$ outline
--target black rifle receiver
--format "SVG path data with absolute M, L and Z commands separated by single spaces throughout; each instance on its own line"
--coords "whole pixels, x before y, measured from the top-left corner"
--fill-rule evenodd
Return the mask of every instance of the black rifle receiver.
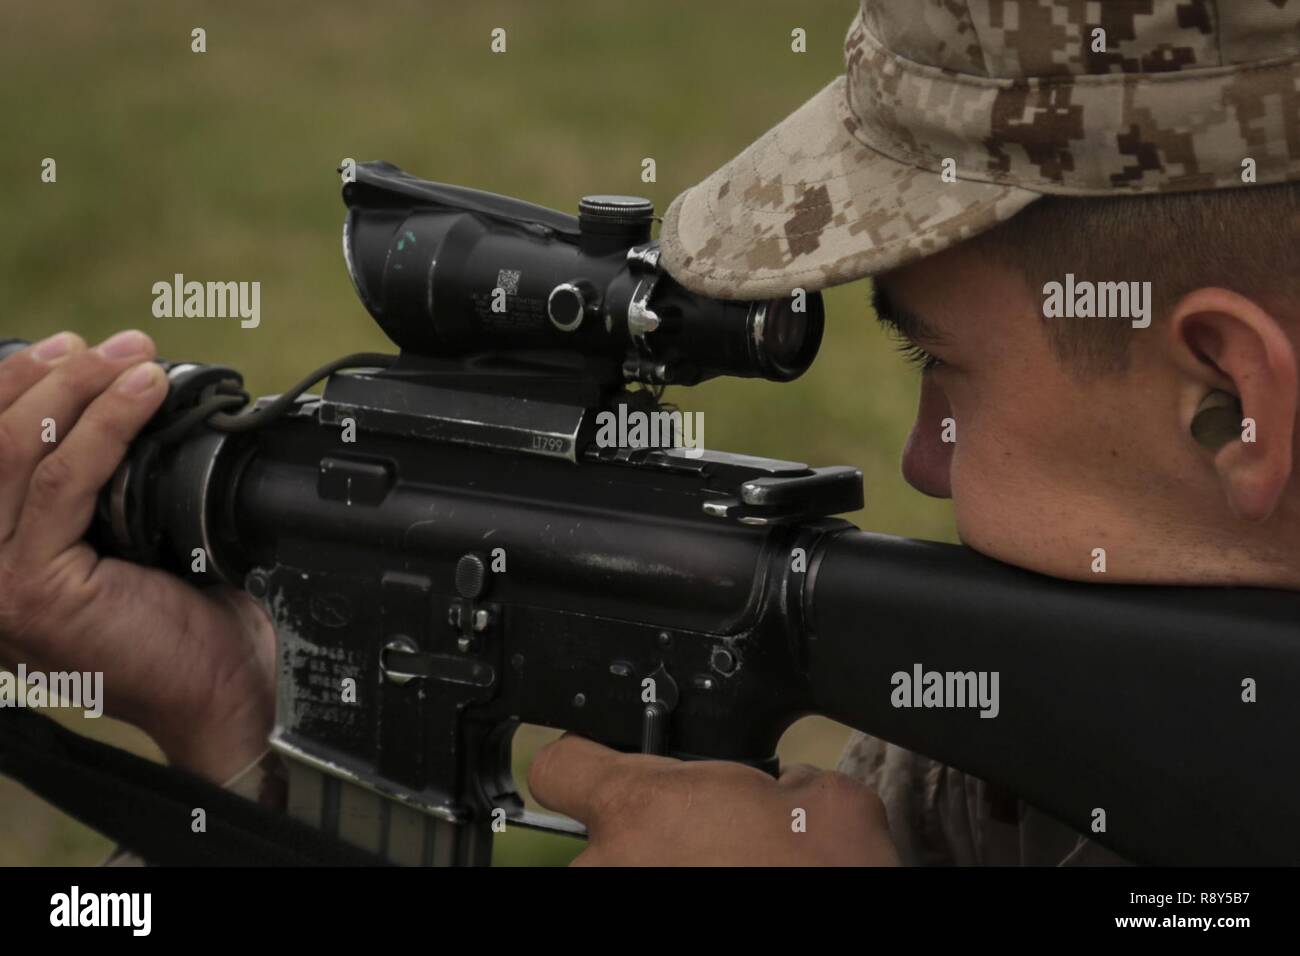
M 234 416 L 239 374 L 215 366 L 169 365 L 172 395 L 104 493 L 94 535 L 102 548 L 197 579 L 242 585 L 267 608 L 279 636 L 275 748 L 289 760 L 292 815 L 396 862 L 431 865 L 488 863 L 494 820 L 580 834 L 573 822 L 524 810 L 510 774 L 510 738 L 520 721 L 570 730 L 625 750 L 743 761 L 774 771 L 776 742 L 796 718 L 817 712 L 981 776 L 1140 863 L 1300 863 L 1299 773 L 1290 729 L 1300 725 L 1300 595 L 1263 590 L 1101 587 L 1060 582 L 999 564 L 959 547 L 870 535 L 829 516 L 862 506 L 861 473 L 687 448 L 602 447 L 595 425 L 601 413 L 669 414 L 625 387 L 697 382 L 718 373 L 792 379 L 813 361 L 821 335 L 821 299 L 814 294 L 755 304 L 694 297 L 660 270 L 645 200 L 593 196 L 575 218 L 503 197 L 416 180 L 387 164 L 361 164 L 348 186 L 344 250 L 359 297 L 403 352 L 331 377 L 321 398 L 285 396 Z M 1000 675 L 996 718 L 973 708 L 897 707 L 895 675 L 917 670 Z M 1244 679 L 1259 681 L 1258 701 L 1242 702 Z

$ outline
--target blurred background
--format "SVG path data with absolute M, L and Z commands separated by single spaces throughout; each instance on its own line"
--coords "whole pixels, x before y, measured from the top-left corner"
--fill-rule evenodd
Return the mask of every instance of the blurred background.
M 583 193 L 626 193 L 650 197 L 661 214 L 676 195 L 731 158 L 838 74 L 854 0 L 659 0 L 652 4 L 615 0 L 392 0 L 367 5 L 337 0 L 4 0 L 6 28 L 0 32 L 0 204 L 7 227 L 0 234 L 0 336 L 36 339 L 69 328 L 92 341 L 129 326 L 147 331 L 165 357 L 229 364 L 242 370 L 254 395 L 281 390 L 307 370 L 346 352 L 387 349 L 388 343 L 355 298 L 339 252 L 343 212 L 336 169 L 343 158 L 388 160 L 423 178 L 477 187 L 574 212 Z M 728 381 L 669 391 L 668 400 L 705 414 L 708 447 L 820 464 L 853 464 L 864 472 L 867 508 L 850 518 L 868 530 L 954 541 L 950 507 L 909 489 L 897 465 L 920 382 L 873 320 L 865 282 L 827 293 L 827 330 L 819 361 L 793 384 Z M 108 842 L 0 777 L 0 865 L 95 864 L 110 850 Z M 261 281 L 261 325 L 242 330 L 237 319 L 153 318 L 151 286 L 178 273 L 202 281 Z M 819 717 L 792 726 L 781 744 L 782 760 L 833 767 L 849 731 Z M 564 863 L 581 848 L 577 842 L 515 830 L 498 838 L 495 861 L 507 865 Z M 61 710 L 53 713 L 81 732 L 157 758 L 149 738 L 127 725 Z M 517 741 L 517 775 L 552 732 L 526 727 Z M 506 53 L 490 52 L 491 31 L 506 29 Z M 191 53 L 191 30 L 205 29 L 207 52 Z M 641 182 L 642 159 L 655 159 L 657 182 Z M 57 160 L 57 182 L 40 181 L 46 157 Z M 804 29 L 808 52 L 791 52 L 791 32 Z

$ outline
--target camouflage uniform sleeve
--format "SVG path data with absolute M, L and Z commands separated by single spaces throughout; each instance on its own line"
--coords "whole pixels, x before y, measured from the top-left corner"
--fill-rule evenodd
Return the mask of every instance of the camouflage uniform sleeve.
M 287 771 L 279 756 L 269 749 L 224 784 L 224 788 L 244 798 L 274 809 L 284 809 L 287 801 Z M 144 866 L 148 863 L 132 851 L 119 845 L 103 862 L 101 866 Z
M 1130 862 L 1015 797 L 946 765 L 861 733 L 856 733 L 849 739 L 839 764 L 840 771 L 873 787 L 884 804 L 892 837 L 903 865 L 1008 865 L 1071 866 L 1126 865 Z
M 944 766 L 874 737 L 855 732 L 848 741 L 838 766 L 839 771 L 865 783 L 877 792 L 885 807 L 891 835 L 903 864 L 913 866 L 967 864 L 976 862 L 973 850 L 972 828 L 966 815 L 943 812 L 952 782 Z M 964 810 L 967 802 L 960 798 L 955 805 Z

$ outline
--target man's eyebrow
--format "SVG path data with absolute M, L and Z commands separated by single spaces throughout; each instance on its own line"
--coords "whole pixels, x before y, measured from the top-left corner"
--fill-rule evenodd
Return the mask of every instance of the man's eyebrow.
M 880 282 L 872 282 L 872 305 L 879 322 L 907 341 L 926 343 L 942 343 L 943 336 L 922 318 L 899 305 L 889 294 Z

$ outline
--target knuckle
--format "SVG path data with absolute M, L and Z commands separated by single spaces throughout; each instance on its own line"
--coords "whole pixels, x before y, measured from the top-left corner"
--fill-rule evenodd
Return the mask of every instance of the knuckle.
M 536 796 L 545 795 L 548 791 L 551 777 L 550 765 L 554 758 L 554 750 L 556 741 L 543 747 L 536 752 L 528 768 L 527 777 L 529 790 Z
M 67 455 L 60 452 L 55 452 L 46 456 L 37 466 L 33 472 L 29 487 L 29 501 L 37 507 L 46 507 L 64 497 L 75 484 L 77 472 L 72 462 Z
M 98 599 L 99 588 L 83 586 L 84 566 L 75 561 L 56 561 L 38 566 L 20 565 L 10 551 L 0 555 L 0 629 L 0 633 L 9 638 L 33 638 L 66 632 L 68 621 Z
M 29 349 L 23 349 L 0 361 L 0 389 L 8 390 L 16 384 L 28 383 L 40 374 L 40 365 Z
M 590 810 L 592 818 L 592 825 L 600 824 L 626 815 L 633 788 L 629 787 L 626 774 L 614 773 L 606 777 L 592 792 L 590 798 Z
M 89 400 L 107 388 L 116 375 L 116 369 L 112 362 L 97 351 L 92 349 L 79 355 L 63 369 L 58 370 L 55 374 L 61 374 L 68 379 L 74 392 L 84 400 Z
M 22 617 L 25 591 L 21 575 L 7 556 L 0 556 L 0 629 L 5 633 L 11 633 L 17 620 Z
M 658 802 L 672 785 L 667 772 L 656 768 L 648 770 L 625 758 L 621 757 L 615 762 L 613 770 L 593 796 L 592 805 L 595 816 L 606 821 L 616 818 L 631 821 L 645 816 Z
M 12 637 L 32 631 L 34 619 L 51 604 L 46 596 L 46 588 L 43 580 L 28 569 L 16 566 L 10 555 L 0 556 L 0 616 L 0 632 Z
M 822 775 L 817 781 L 818 794 L 827 806 L 850 813 L 855 816 L 875 820 L 885 820 L 885 808 L 877 793 L 865 784 L 839 772 L 829 772 Z
M 700 772 L 707 771 L 714 780 L 726 787 L 751 789 L 756 788 L 765 788 L 776 783 L 767 773 L 752 766 L 736 762 L 726 761 L 700 761 L 681 765 L 683 772 Z
M 143 424 L 129 402 L 105 395 L 92 403 L 82 417 L 80 427 L 92 429 L 122 449 L 129 445 Z
M 79 404 L 84 405 L 109 386 L 116 375 L 116 366 L 96 350 L 90 349 L 77 354 L 50 373 L 52 381 L 56 382 L 61 393 L 71 396 Z
M 23 452 L 24 444 L 19 442 L 12 423 L 6 418 L 0 416 L 0 480 L 16 473 L 24 463 L 27 456 Z

